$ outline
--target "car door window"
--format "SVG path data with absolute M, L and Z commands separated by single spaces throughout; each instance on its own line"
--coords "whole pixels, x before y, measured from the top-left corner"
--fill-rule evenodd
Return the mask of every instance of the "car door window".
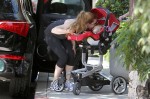
M 14 14 L 18 13 L 18 2 L 15 0 L 0 0 L 0 13 L 14 13 Z
M 31 4 L 30 0 L 25 0 L 25 5 L 26 11 L 28 11 L 31 15 L 33 13 Z
M 45 13 L 49 13 L 62 14 L 66 15 L 75 16 L 82 10 L 84 10 L 84 6 L 85 6 L 83 1 L 81 0 L 49 0 L 51 1 L 47 1 L 45 4 L 44 14 Z
M 36 15 L 37 6 L 38 0 L 31 0 L 33 9 L 33 11 Z

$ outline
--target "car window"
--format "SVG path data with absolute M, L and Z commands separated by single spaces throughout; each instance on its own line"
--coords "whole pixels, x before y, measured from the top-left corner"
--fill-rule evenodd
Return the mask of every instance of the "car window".
M 26 11 L 27 11 L 31 13 L 32 13 L 32 11 L 31 7 L 32 7 L 30 3 L 32 3 L 28 0 L 25 0 L 25 7 Z
M 84 10 L 84 5 L 85 7 L 83 0 L 50 0 L 46 2 L 45 1 L 44 12 L 45 13 L 54 13 L 59 14 L 72 15 L 72 16 L 76 15 L 82 10 Z
M 31 0 L 32 2 L 33 12 L 36 13 L 37 6 L 38 0 Z
M 18 13 L 18 4 L 17 0 L 0 0 L 0 13 L 14 13 L 14 14 Z

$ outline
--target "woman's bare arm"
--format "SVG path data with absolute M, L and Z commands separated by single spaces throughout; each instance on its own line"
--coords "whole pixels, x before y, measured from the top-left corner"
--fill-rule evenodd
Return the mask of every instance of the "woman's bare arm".
M 67 34 L 71 32 L 70 30 L 65 28 L 64 25 L 60 25 L 55 27 L 51 30 L 52 33 L 57 34 Z
M 52 33 L 57 34 L 66 34 L 74 32 L 69 29 L 69 28 L 71 24 L 76 20 L 74 19 L 67 19 L 64 23 L 64 24 L 54 27 L 51 31 Z

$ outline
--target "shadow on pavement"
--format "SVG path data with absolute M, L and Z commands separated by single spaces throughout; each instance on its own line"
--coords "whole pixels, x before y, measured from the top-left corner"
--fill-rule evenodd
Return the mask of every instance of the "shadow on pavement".
M 0 82 L 0 99 L 34 99 L 36 89 L 37 83 L 38 82 L 31 83 L 31 85 L 29 95 L 27 98 L 23 97 L 11 97 L 9 94 L 9 82 Z

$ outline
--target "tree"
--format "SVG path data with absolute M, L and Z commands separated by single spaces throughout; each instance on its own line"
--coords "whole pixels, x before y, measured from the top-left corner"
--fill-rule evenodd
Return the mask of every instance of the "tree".
M 117 54 L 122 54 L 124 58 L 124 61 L 128 70 L 130 68 L 133 70 L 131 71 L 136 70 L 133 72 L 131 72 L 129 76 L 132 78 L 137 78 L 135 79 L 130 79 L 129 81 L 129 85 L 132 84 L 131 87 L 134 84 L 136 85 L 135 88 L 136 93 L 135 96 L 132 94 L 133 97 L 129 96 L 129 99 L 148 99 L 148 94 L 150 94 L 150 90 L 149 86 L 150 80 L 149 82 L 150 74 L 150 31 L 149 25 L 150 27 L 150 15 L 149 17 L 150 9 L 149 11 L 150 5 L 149 0 L 141 1 L 143 0 L 137 0 L 136 3 L 134 10 L 134 15 L 129 22 L 126 22 L 122 24 L 122 28 L 118 31 L 121 33 L 119 33 L 117 42 L 119 45 L 119 47 L 117 49 Z M 129 89 L 129 93 L 130 95 L 130 91 Z M 139 77 L 139 78 L 136 77 L 140 76 Z M 135 81 L 137 83 L 134 83 Z M 130 86 L 129 87 L 130 90 Z
M 123 14 L 127 12 L 128 12 L 129 4 L 129 0 L 98 0 L 96 4 L 96 7 L 99 7 L 100 6 L 108 9 L 113 13 L 117 16 L 115 17 L 118 17 Z

